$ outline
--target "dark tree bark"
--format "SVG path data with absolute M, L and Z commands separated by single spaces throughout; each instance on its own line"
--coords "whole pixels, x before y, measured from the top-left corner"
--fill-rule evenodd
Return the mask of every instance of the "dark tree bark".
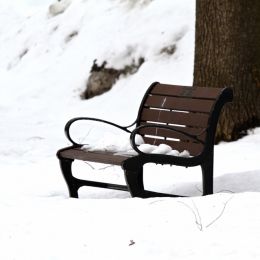
M 216 141 L 223 140 L 230 141 L 239 138 L 243 132 L 248 129 L 260 125 L 260 0 L 196 0 L 196 7 L 195 61 L 194 70 L 194 85 L 218 87 L 223 87 L 228 86 L 233 88 L 234 92 L 234 102 L 224 108 L 216 133 Z

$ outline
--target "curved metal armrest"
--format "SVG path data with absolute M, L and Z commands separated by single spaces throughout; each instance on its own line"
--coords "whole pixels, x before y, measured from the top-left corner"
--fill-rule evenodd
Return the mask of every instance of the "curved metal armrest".
M 165 125 L 150 124 L 146 124 L 138 127 L 133 130 L 130 136 L 130 141 L 131 145 L 135 151 L 139 153 L 140 154 L 146 154 L 139 150 L 135 142 L 135 135 L 138 134 L 139 130 L 145 128 L 157 128 L 169 130 L 179 133 L 180 133 L 192 139 L 197 142 L 204 144 L 206 143 L 197 138 L 199 136 L 207 130 L 204 130 L 198 134 L 196 135 L 189 134 L 185 132 L 175 128 L 173 126 Z
M 131 133 L 131 131 L 126 128 L 133 126 L 135 122 L 132 125 L 124 127 L 108 121 L 96 118 L 86 117 L 77 117 L 68 121 L 65 126 L 65 134 L 68 139 L 73 145 L 79 146 L 83 145 L 78 143 L 73 140 L 70 134 L 70 128 L 73 123 L 77 121 L 83 120 L 94 121 L 111 125 L 120 129 L 126 132 Z

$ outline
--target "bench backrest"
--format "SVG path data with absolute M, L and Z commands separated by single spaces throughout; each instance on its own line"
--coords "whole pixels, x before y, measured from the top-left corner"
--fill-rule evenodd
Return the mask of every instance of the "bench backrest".
M 140 129 L 140 133 L 144 138 L 146 143 L 158 145 L 162 143 L 169 144 L 172 148 L 180 151 L 187 150 L 194 156 L 201 154 L 208 145 L 213 147 L 216 127 L 220 111 L 224 104 L 231 101 L 233 97 L 231 88 L 217 88 L 193 87 L 170 85 L 162 84 L 154 82 L 147 91 L 141 103 L 137 120 L 137 126 L 149 123 L 161 125 L 168 125 L 192 135 L 200 134 L 198 138 L 206 144 L 203 144 L 184 135 L 179 133 L 164 129 L 150 128 L 146 128 Z

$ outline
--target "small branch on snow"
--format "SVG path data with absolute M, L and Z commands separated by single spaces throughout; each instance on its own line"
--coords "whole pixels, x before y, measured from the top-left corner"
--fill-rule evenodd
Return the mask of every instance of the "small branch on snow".
M 231 196 L 224 204 L 224 206 L 222 210 L 218 216 L 207 225 L 206 224 L 206 228 L 210 227 L 212 225 L 221 217 L 223 216 L 221 215 L 223 215 L 227 205 L 230 201 L 232 199 L 233 199 L 234 196 Z
M 153 201 L 149 203 L 150 205 L 153 204 L 164 201 L 165 200 L 160 199 L 160 200 Z
M 129 245 L 130 246 L 134 245 L 136 243 L 132 240 L 130 240 Z
M 95 167 L 94 167 L 89 163 L 86 161 L 83 162 L 88 165 L 92 170 L 96 170 Z
M 97 169 L 100 170 L 104 170 L 111 167 L 114 167 L 114 165 L 110 165 L 103 167 Z
M 217 192 L 215 193 L 236 193 L 234 191 L 228 190 L 221 190 Z
M 201 217 L 199 213 L 198 209 L 194 201 L 192 199 L 192 203 L 194 208 L 193 208 L 189 205 L 186 203 L 182 201 L 177 201 L 182 204 L 190 210 L 193 214 L 195 219 L 195 223 L 197 227 L 200 231 L 203 231 L 203 226 L 201 221 Z M 195 207 L 195 211 L 194 209 Z
M 201 194 L 202 192 L 202 190 L 200 189 L 196 186 L 195 185 L 196 190 L 198 190 Z
M 193 207 L 192 207 L 186 203 L 182 201 L 177 201 L 182 204 L 190 210 L 193 214 L 195 219 L 195 223 L 197 227 L 200 231 L 202 231 L 204 230 L 204 226 L 205 228 L 209 228 L 211 226 L 222 217 L 227 206 L 227 205 L 231 200 L 234 196 L 232 196 L 224 202 L 223 207 L 219 215 L 215 218 L 208 224 L 205 226 L 202 224 L 202 220 L 197 206 L 193 200 L 192 201 Z

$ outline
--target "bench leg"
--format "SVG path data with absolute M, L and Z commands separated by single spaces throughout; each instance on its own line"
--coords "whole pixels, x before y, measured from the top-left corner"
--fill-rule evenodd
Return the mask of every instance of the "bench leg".
M 206 195 L 213 194 L 213 160 L 208 160 L 208 161 L 204 163 L 201 165 L 202 171 L 202 179 L 203 191 L 203 195 Z
M 124 170 L 126 182 L 130 193 L 132 197 L 139 197 L 144 198 L 145 196 L 144 186 L 143 181 L 143 167 L 140 168 L 136 170 L 128 170 L 126 169 Z
M 78 190 L 80 187 L 78 183 L 77 184 L 77 179 L 73 177 L 72 172 L 72 164 L 74 160 L 71 159 L 59 158 L 61 171 L 62 171 L 63 175 L 68 187 L 70 197 L 74 198 L 78 198 Z

